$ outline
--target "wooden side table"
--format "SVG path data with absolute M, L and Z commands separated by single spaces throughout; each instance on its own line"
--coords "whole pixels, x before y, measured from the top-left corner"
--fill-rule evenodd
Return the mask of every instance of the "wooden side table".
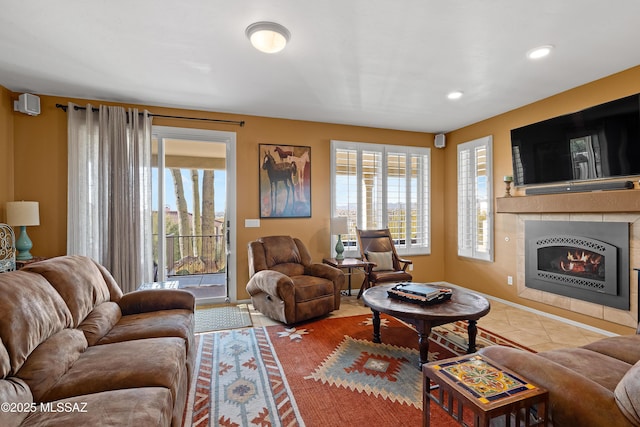
M 376 264 L 356 258 L 346 258 L 342 260 L 338 260 L 334 258 L 324 258 L 322 262 L 333 267 L 348 270 L 347 277 L 348 275 L 348 295 L 351 296 L 351 291 L 352 287 L 351 278 L 353 274 L 353 269 L 362 270 L 364 274 L 364 278 L 360 288 L 358 298 L 360 297 L 364 289 L 366 289 L 370 286 L 368 280 L 370 271 Z
M 423 426 L 430 427 L 430 401 L 441 407 L 463 426 L 489 427 L 492 419 L 504 417 L 504 426 L 546 426 L 548 422 L 548 391 L 532 384 L 522 377 L 484 356 L 475 354 L 423 364 Z M 469 416 L 465 419 L 465 412 L 472 415 L 472 423 L 468 424 Z

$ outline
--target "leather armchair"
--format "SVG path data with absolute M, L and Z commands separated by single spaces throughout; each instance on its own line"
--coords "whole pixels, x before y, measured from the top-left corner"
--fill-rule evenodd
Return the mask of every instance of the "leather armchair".
M 406 271 L 408 265 L 412 264 L 411 260 L 400 258 L 396 251 L 391 234 L 389 229 L 371 230 L 365 230 L 357 229 L 358 245 L 360 249 L 362 259 L 377 264 L 368 272 L 368 279 L 371 286 L 381 283 L 402 282 L 412 281 L 412 275 Z
M 292 324 L 327 314 L 340 308 L 340 291 L 344 284 L 344 273 L 339 269 L 320 263 L 313 263 L 309 251 L 299 239 L 288 236 L 268 236 L 259 239 L 248 244 L 249 271 L 250 279 L 247 286 L 254 308 L 268 317 L 286 324 Z

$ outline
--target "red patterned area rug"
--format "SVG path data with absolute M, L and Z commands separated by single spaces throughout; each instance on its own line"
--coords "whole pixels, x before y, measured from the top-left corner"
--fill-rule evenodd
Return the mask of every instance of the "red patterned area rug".
M 216 332 L 196 336 L 197 362 L 185 413 L 184 426 L 323 426 L 417 426 L 422 424 L 422 375 L 417 367 L 418 353 L 416 332 L 394 318 L 382 315 L 382 344 L 372 343 L 372 322 L 370 314 L 350 317 L 321 319 L 288 328 L 284 325 Z M 434 328 L 431 338 L 429 360 L 438 360 L 463 354 L 466 349 L 466 325 L 461 322 Z M 447 414 L 435 405 L 431 405 L 431 425 L 446 427 L 457 425 Z M 478 348 L 498 343 L 520 347 L 479 327 Z

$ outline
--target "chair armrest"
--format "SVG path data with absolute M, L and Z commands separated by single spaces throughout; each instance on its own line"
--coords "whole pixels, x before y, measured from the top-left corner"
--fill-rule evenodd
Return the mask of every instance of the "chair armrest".
M 317 263 L 313 263 L 305 267 L 305 274 L 307 275 L 324 278 L 333 282 L 336 286 L 341 287 L 344 282 L 344 272 L 339 269 L 326 264 Z
M 249 281 L 246 287 L 247 292 L 252 296 L 263 292 L 270 295 L 276 296 L 284 301 L 294 297 L 294 284 L 290 277 L 282 273 L 272 270 L 261 270 L 253 275 Z
M 550 412 L 554 425 L 627 426 L 632 425 L 618 407 L 613 393 L 590 379 L 549 359 L 522 350 L 496 345 L 481 349 L 479 353 L 515 372 L 535 385 L 545 388 L 549 393 Z
M 195 307 L 195 299 L 194 295 L 187 291 L 177 289 L 163 290 L 157 289 L 155 290 L 143 290 L 125 294 L 118 302 L 123 315 L 135 314 L 163 310 L 182 309 L 194 311 Z
M 341 300 L 341 296 L 340 292 L 344 285 L 345 281 L 345 277 L 344 273 L 341 269 L 330 266 L 330 265 L 318 263 L 313 263 L 305 267 L 305 274 L 326 279 L 332 281 L 334 285 L 334 308 L 339 309 Z
M 408 265 L 412 264 L 412 260 L 398 258 L 398 261 L 401 263 L 403 263 L 402 270 L 405 272 L 408 266 Z

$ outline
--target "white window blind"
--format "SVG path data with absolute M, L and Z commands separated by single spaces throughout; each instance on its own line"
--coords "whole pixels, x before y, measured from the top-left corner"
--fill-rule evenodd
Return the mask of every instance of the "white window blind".
M 492 137 L 488 136 L 480 139 L 457 145 L 458 159 L 458 255 L 477 259 L 493 261 L 493 207 L 492 184 Z
M 429 217 L 430 150 L 426 148 L 383 145 L 340 141 L 332 141 L 332 216 L 343 216 L 348 218 L 349 228 L 348 234 L 342 236 L 346 256 L 360 256 L 355 233 L 356 228 L 365 229 L 389 228 L 394 239 L 397 251 L 403 254 L 425 254 L 430 252 Z

